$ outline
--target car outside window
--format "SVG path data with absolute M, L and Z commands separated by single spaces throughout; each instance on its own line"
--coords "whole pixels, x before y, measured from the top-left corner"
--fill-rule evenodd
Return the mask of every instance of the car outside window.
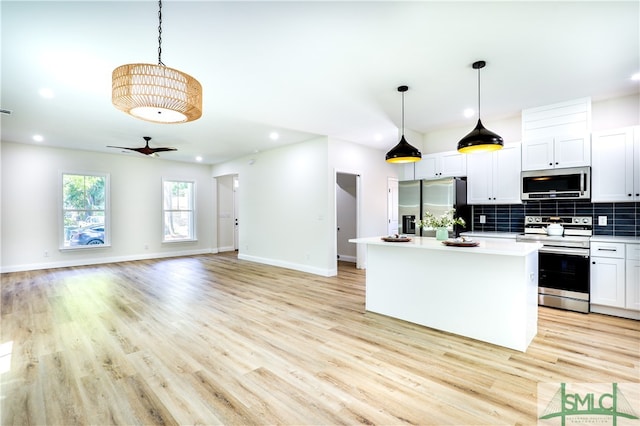
M 194 219 L 195 207 L 194 199 L 195 183 L 191 181 L 169 180 L 163 180 L 163 242 L 173 242 L 195 240 L 196 236 L 195 231 Z
M 63 211 L 62 218 L 62 248 L 83 248 L 108 245 L 107 220 L 109 178 L 108 174 L 94 174 L 62 173 L 62 207 Z

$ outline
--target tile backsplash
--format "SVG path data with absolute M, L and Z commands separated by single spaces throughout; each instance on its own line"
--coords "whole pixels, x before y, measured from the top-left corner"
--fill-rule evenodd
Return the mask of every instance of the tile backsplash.
M 635 202 L 629 203 L 593 203 L 586 201 L 555 200 L 557 201 L 529 201 L 522 204 L 502 205 L 472 205 L 473 223 L 472 230 L 477 231 L 500 232 L 524 232 L 524 216 L 590 216 L 593 220 L 593 235 L 628 236 L 635 236 L 640 237 L 640 203 Z M 607 216 L 607 226 L 598 226 L 598 216 Z M 486 223 L 480 224 L 480 215 L 486 215 Z

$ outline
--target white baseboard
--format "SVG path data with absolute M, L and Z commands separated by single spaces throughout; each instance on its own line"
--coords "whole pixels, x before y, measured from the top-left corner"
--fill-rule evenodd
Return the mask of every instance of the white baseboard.
M 0 268 L 0 273 L 17 272 L 24 271 L 48 269 L 91 265 L 141 260 L 145 260 L 159 258 L 164 258 L 217 253 L 219 249 L 199 249 L 197 250 L 186 250 L 158 253 L 152 253 L 138 254 L 126 256 L 101 257 L 97 258 L 70 260 L 55 262 L 27 264 L 19 265 L 7 266 Z
M 337 269 L 326 269 L 314 267 L 306 265 L 265 258 L 238 253 L 238 259 L 244 260 L 285 268 L 327 277 L 336 276 L 337 274 Z
M 640 320 L 640 311 L 630 310 L 622 308 L 613 307 L 601 305 L 591 304 L 590 307 L 590 312 L 598 313 L 620 317 L 637 320 Z

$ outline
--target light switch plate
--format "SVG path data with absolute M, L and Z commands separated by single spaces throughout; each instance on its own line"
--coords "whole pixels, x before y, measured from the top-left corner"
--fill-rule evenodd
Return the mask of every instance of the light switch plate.
M 598 225 L 601 226 L 607 226 L 607 216 L 598 216 Z

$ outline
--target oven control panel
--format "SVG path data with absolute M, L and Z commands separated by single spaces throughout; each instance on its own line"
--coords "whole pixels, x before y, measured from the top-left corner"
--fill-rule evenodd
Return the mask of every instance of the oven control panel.
M 586 237 L 591 237 L 593 228 L 592 221 L 592 217 L 588 216 L 525 216 L 524 234 L 538 234 L 547 235 L 547 228 L 551 225 L 562 225 L 562 235 L 564 238 L 573 236 Z
M 547 226 L 553 223 L 558 223 L 564 226 L 580 226 L 592 228 L 592 217 L 572 217 L 550 216 L 525 216 L 525 226 L 529 225 L 536 226 Z

